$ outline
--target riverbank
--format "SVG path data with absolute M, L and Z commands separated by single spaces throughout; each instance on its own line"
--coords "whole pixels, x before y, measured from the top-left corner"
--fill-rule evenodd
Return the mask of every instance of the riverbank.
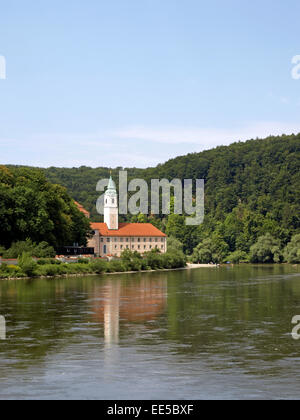
M 50 279 L 53 278 L 81 277 L 90 276 L 110 275 L 131 274 L 147 273 L 162 272 L 177 271 L 188 270 L 192 270 L 202 268 L 215 268 L 219 265 L 207 264 L 193 264 L 187 263 L 186 267 L 165 269 L 166 268 L 160 269 L 143 270 L 135 271 L 125 271 L 113 272 L 91 273 L 77 273 L 50 275 L 43 275 L 27 277 L 0 277 L 0 281 L 3 280 L 28 280 L 46 278 Z

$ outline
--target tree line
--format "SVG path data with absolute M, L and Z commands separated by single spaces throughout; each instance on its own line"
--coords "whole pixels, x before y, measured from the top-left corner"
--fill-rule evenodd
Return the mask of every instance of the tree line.
M 298 247 L 297 235 L 300 231 L 300 134 L 295 135 L 272 137 L 233 143 L 229 146 L 221 146 L 214 149 L 178 157 L 152 168 L 141 169 L 119 167 L 112 169 L 112 175 L 118 187 L 118 171 L 124 169 L 128 171 L 128 181 L 135 178 L 145 179 L 150 186 L 151 179 L 205 179 L 205 219 L 202 225 L 195 227 L 185 226 L 185 215 L 172 214 L 165 216 L 143 215 L 120 217 L 121 221 L 142 222 L 151 222 L 169 236 L 176 238 L 182 243 L 184 254 L 191 255 L 200 248 L 210 250 L 210 255 L 219 260 L 231 256 L 230 260 L 242 259 L 255 260 L 253 246 L 269 241 L 268 235 L 271 235 L 280 250 L 280 257 L 274 256 L 273 260 L 286 261 L 286 247 Z M 44 176 L 51 184 L 64 186 L 70 195 L 90 212 L 92 221 L 102 221 L 102 217 L 96 213 L 96 201 L 99 194 L 96 190 L 97 180 L 109 177 L 111 168 L 91 168 L 83 166 L 79 168 L 53 168 L 41 169 Z M 8 170 L 28 171 L 28 168 L 8 167 Z M 36 238 L 31 238 L 38 243 Z M 293 256 L 293 261 L 298 260 Z
M 21 247 L 21 250 L 30 250 L 22 248 L 37 248 L 36 252 L 41 256 L 50 252 L 47 247 L 55 248 L 76 243 L 85 246 L 90 230 L 90 224 L 86 217 L 79 211 L 70 195 L 65 187 L 48 181 L 43 171 L 33 168 L 0 166 L 0 246 L 4 249 L 12 248 L 12 253 Z M 22 246 L 19 242 L 26 242 Z

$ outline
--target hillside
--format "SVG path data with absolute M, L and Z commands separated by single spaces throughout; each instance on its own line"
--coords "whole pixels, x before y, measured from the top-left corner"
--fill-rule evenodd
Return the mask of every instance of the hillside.
M 172 215 L 166 220 L 151 220 L 158 226 L 182 240 L 186 250 L 191 251 L 204 237 L 208 237 L 213 232 L 217 232 L 229 247 L 230 251 L 241 249 L 248 251 L 251 244 L 257 239 L 258 235 L 269 232 L 276 235 L 285 245 L 294 233 L 300 232 L 300 134 L 287 136 L 272 137 L 235 143 L 229 146 L 223 146 L 210 150 L 178 157 L 156 167 L 147 169 L 127 168 L 129 180 L 136 177 L 145 179 L 149 186 L 151 178 L 181 178 L 205 179 L 205 224 L 194 230 L 184 227 L 182 218 Z M 43 170 L 50 183 L 57 183 L 66 187 L 72 197 L 85 206 L 91 213 L 92 220 L 101 220 L 95 209 L 95 202 L 99 194 L 95 189 L 98 180 L 109 176 L 109 168 L 58 168 L 52 167 Z M 122 168 L 117 168 L 112 171 L 113 178 L 118 181 L 118 171 Z

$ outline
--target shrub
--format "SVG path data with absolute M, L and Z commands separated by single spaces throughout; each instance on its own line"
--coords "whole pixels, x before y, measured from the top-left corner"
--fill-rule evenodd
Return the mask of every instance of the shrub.
M 106 261 L 100 260 L 95 260 L 91 262 L 90 263 L 90 267 L 92 272 L 95 273 L 99 274 L 104 273 L 107 269 L 108 264 Z
M 72 267 L 71 269 L 74 274 L 79 273 L 87 273 L 91 272 L 91 267 L 89 265 L 80 263 L 74 263 L 69 265 Z
M 228 253 L 228 249 L 229 250 L 228 246 L 221 237 L 220 238 L 217 234 L 211 238 L 206 238 L 194 248 L 192 256 L 192 261 L 195 263 L 200 263 L 207 264 L 211 262 L 222 263 Z
M 290 243 L 285 247 L 284 252 L 284 258 L 286 262 L 291 263 L 300 263 L 300 234 L 296 234 L 298 235 L 293 236 Z
M 23 252 L 21 256 L 20 256 L 18 260 L 18 264 L 22 271 L 22 272 L 28 276 L 33 276 L 38 265 L 37 265 L 36 261 L 33 260 L 30 254 L 31 253 Z
M 118 260 L 111 260 L 107 265 L 107 272 L 111 273 L 114 272 L 122 272 L 126 271 L 126 267 L 123 265 L 122 261 Z
M 24 275 L 24 274 L 19 266 L 13 265 L 8 265 L 4 263 L 0 267 L 0 277 L 4 278 L 13 277 L 23 277 Z
M 4 252 L 3 257 L 6 258 L 17 258 L 23 254 L 23 253 L 27 253 L 31 256 L 33 256 L 34 245 L 30 239 L 25 240 L 27 241 L 21 241 L 13 243 L 10 248 L 6 251 Z
M 42 242 L 39 244 L 33 243 L 30 239 L 26 239 L 26 241 L 21 241 L 13 243 L 9 249 L 3 253 L 3 258 L 17 258 L 22 255 L 23 251 L 31 255 L 29 256 L 34 256 L 38 258 L 45 258 L 49 257 L 50 258 L 55 257 L 55 249 L 46 242 Z
M 280 241 L 274 238 L 269 233 L 264 236 L 259 237 L 257 241 L 250 249 L 250 261 L 253 263 L 278 263 L 282 261 L 282 254 L 280 248 Z
M 2 263 L 0 266 L 0 273 L 5 273 L 9 271 L 8 269 L 8 265 L 6 263 Z
M 46 264 L 44 265 L 40 265 L 37 269 L 36 271 L 38 275 L 47 276 L 54 276 L 62 273 L 60 269 L 60 266 L 53 264 Z
M 81 264 L 89 264 L 90 260 L 89 262 L 89 259 L 85 258 L 79 258 L 77 262 Z
M 37 263 L 39 265 L 54 264 L 59 265 L 63 263 L 59 260 L 58 260 L 51 258 L 42 258 L 38 260 Z
M 169 252 L 173 252 L 182 251 L 183 253 L 183 246 L 182 242 L 181 242 L 176 238 L 172 236 L 171 236 L 167 238 L 167 249 Z
M 146 261 L 148 266 L 152 269 L 157 269 L 164 268 L 163 265 L 163 259 L 161 254 L 155 250 L 153 250 L 145 254 Z
M 237 250 L 232 253 L 228 255 L 227 259 L 228 261 L 233 263 L 234 264 L 239 264 L 241 261 L 248 262 L 248 258 L 249 258 L 246 252 L 238 250 Z
M 34 244 L 33 255 L 38 258 L 54 258 L 56 254 L 56 253 L 53 247 L 48 244 L 48 243 L 44 241 L 38 244 L 39 245 Z

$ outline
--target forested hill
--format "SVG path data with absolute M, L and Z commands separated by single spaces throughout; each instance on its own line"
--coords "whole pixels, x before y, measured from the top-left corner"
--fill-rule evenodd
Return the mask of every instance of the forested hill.
M 184 242 L 186 250 L 191 250 L 204 236 L 217 231 L 233 251 L 238 248 L 247 250 L 260 234 L 269 232 L 274 234 L 285 244 L 295 232 L 299 232 L 300 226 L 300 134 L 287 136 L 271 137 L 261 140 L 251 140 L 179 157 L 170 160 L 153 168 L 142 169 L 128 168 L 129 180 L 136 177 L 145 179 L 149 186 L 151 178 L 181 178 L 205 179 L 205 209 L 206 215 L 204 225 L 198 229 L 197 237 L 193 239 L 195 229 L 191 233 L 183 227 L 179 232 L 180 221 L 174 217 L 159 221 L 161 228 L 176 236 Z M 109 168 L 94 168 L 84 167 L 68 169 L 51 167 L 44 170 L 49 181 L 66 186 L 70 195 L 89 210 L 94 220 L 100 220 L 95 210 L 95 202 L 99 194 L 95 189 L 98 180 L 109 176 Z M 118 173 L 121 168 L 117 168 L 112 171 L 113 178 L 118 182 Z M 233 238 L 227 238 L 234 229 L 238 229 Z M 244 238 L 237 237 L 243 231 Z M 239 241 L 243 242 L 243 246 L 239 245 Z
M 253 140 L 220 147 L 199 153 L 190 154 L 170 160 L 153 168 L 144 169 L 128 168 L 129 179 L 139 177 L 146 179 L 150 186 L 151 178 L 205 179 L 206 199 L 206 212 L 212 212 L 219 219 L 232 210 L 240 202 L 247 204 L 253 209 L 258 209 L 265 215 L 268 211 L 277 218 L 281 215 L 285 219 L 284 224 L 299 221 L 300 207 L 300 134 L 293 136 L 272 137 L 262 140 Z M 109 168 L 91 168 L 87 167 L 73 168 L 58 168 L 52 167 L 44 170 L 49 181 L 65 186 L 73 197 L 87 208 L 95 218 L 95 201 L 99 195 L 95 189 L 98 180 L 109 176 Z M 113 177 L 117 181 L 120 167 L 113 171 Z

